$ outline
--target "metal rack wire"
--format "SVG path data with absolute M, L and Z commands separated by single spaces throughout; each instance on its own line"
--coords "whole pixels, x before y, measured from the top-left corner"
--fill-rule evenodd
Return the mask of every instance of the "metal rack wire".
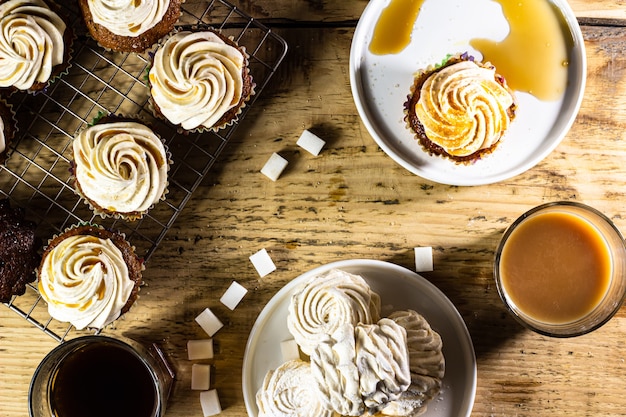
M 17 114 L 19 134 L 10 149 L 11 155 L 4 166 L 0 166 L 0 197 L 9 197 L 13 205 L 23 207 L 27 218 L 38 223 L 37 232 L 44 242 L 73 224 L 90 222 L 123 232 L 145 261 L 149 259 L 187 202 L 236 130 L 237 124 L 216 132 L 181 134 L 171 125 L 153 116 L 148 104 L 148 90 L 145 77 L 149 66 L 149 54 L 118 53 L 105 50 L 87 36 L 77 6 L 64 6 L 79 35 L 73 44 L 73 55 L 69 71 L 39 94 L 15 94 L 8 98 Z M 167 198 L 156 205 L 142 219 L 132 222 L 116 219 L 102 219 L 96 216 L 74 191 L 70 180 L 71 140 L 77 132 L 101 113 L 113 113 L 144 118 L 165 141 L 172 156 Z M 243 119 L 280 64 L 287 51 L 287 43 L 268 28 L 231 4 L 222 0 L 214 0 L 199 4 L 183 4 L 179 26 L 209 26 L 236 40 L 250 54 L 249 65 L 256 87 L 256 93 L 240 115 L 239 120 Z M 35 285 L 28 285 L 25 295 L 13 297 L 6 305 L 30 323 L 61 343 L 74 328 L 50 318 Z

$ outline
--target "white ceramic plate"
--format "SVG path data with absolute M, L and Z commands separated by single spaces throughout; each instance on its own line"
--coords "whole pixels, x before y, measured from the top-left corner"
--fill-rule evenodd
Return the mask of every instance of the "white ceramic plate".
M 392 311 L 411 308 L 423 315 L 441 336 L 443 341 L 443 351 L 446 362 L 446 370 L 440 395 L 429 404 L 425 417 L 461 417 L 470 415 L 474 403 L 477 375 L 475 355 L 470 336 L 462 318 L 450 300 L 437 288 L 421 276 L 403 267 L 382 261 L 370 260 L 348 260 L 328 264 L 310 271 L 296 278 L 280 290 L 266 305 L 255 322 L 249 337 L 244 356 L 242 376 L 243 393 L 248 415 L 252 417 L 257 417 L 258 413 L 255 396 L 268 370 L 275 369 L 283 362 L 280 346 L 281 341 L 293 339 L 288 330 L 287 323 L 288 306 L 294 290 L 313 276 L 334 268 L 361 275 L 381 297 L 384 317 Z
M 403 106 L 413 82 L 413 74 L 418 70 L 441 61 L 448 54 L 467 52 L 481 60 L 483 55 L 470 46 L 469 41 L 477 37 L 500 41 L 507 35 L 509 26 L 498 3 L 492 0 L 425 0 L 412 31 L 411 43 L 399 54 L 379 55 L 371 54 L 368 49 L 378 17 L 391 0 L 371 0 L 366 7 L 355 30 L 350 53 L 350 76 L 352 93 L 360 116 L 370 134 L 381 148 L 394 160 L 409 171 L 431 181 L 453 185 L 478 185 L 492 183 L 510 178 L 532 168 L 556 148 L 570 128 L 579 110 L 584 91 L 586 76 L 586 59 L 583 37 L 575 16 L 566 0 L 550 0 L 560 10 L 567 24 L 563 34 L 573 40 L 573 48 L 570 52 L 568 83 L 566 91 L 561 100 L 547 102 L 539 100 L 528 94 L 516 92 L 518 103 L 516 118 L 507 132 L 505 138 L 493 153 L 471 165 L 458 165 L 441 157 L 428 155 L 420 146 L 404 122 Z

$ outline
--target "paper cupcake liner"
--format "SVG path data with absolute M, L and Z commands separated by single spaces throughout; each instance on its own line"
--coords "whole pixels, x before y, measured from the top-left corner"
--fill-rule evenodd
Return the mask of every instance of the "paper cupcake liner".
M 404 105 L 404 119 L 406 128 L 414 134 L 415 138 L 423 150 L 430 155 L 444 158 L 458 165 L 470 165 L 474 163 L 493 152 L 501 141 L 500 140 L 487 149 L 482 149 L 477 151 L 470 155 L 464 156 L 457 156 L 451 155 L 442 147 L 429 140 L 424 132 L 417 132 L 412 124 L 410 108 L 416 104 L 415 95 L 429 76 L 439 70 L 445 67 L 459 62 L 466 61 L 474 62 L 479 66 L 485 68 L 494 69 L 495 67 L 489 61 L 482 62 L 477 60 L 466 52 L 455 54 L 448 54 L 441 62 L 434 64 L 428 66 L 415 72 L 413 77 L 414 81 L 411 85 L 410 90 Z M 510 91 L 511 95 L 514 97 L 513 93 L 508 87 L 504 78 L 500 75 L 496 73 L 496 77 L 501 84 Z M 511 121 L 515 115 L 516 103 L 514 102 L 511 112 Z M 418 118 L 413 114 L 416 120 Z
M 99 113 L 88 126 L 78 132 L 101 123 L 107 123 L 119 121 L 130 121 L 139 123 L 151 129 L 156 136 L 161 140 L 165 149 L 165 161 L 168 177 L 162 194 L 158 200 L 153 203 L 146 209 L 141 211 L 125 212 L 115 211 L 106 209 L 100 206 L 95 199 L 91 198 L 84 193 L 75 175 L 76 167 L 75 159 L 71 161 L 70 172 L 71 176 L 70 181 L 76 194 L 89 206 L 91 211 L 102 218 L 112 218 L 133 221 L 139 220 L 151 210 L 161 201 L 165 201 L 169 192 L 169 174 L 171 166 L 173 162 L 168 146 L 158 133 L 140 116 L 128 116 L 120 114 L 113 114 Z
M 81 222 L 68 227 L 61 232 L 52 236 L 48 241 L 43 251 L 41 262 L 36 272 L 40 286 L 41 284 L 40 277 L 43 264 L 45 259 L 49 254 L 51 250 L 67 238 L 76 235 L 88 235 L 104 239 L 109 239 L 121 252 L 124 260 L 128 268 L 129 274 L 128 278 L 134 282 L 134 286 L 125 304 L 121 308 L 118 317 L 110 323 L 107 323 L 101 328 L 90 327 L 93 329 L 101 330 L 111 326 L 125 315 L 137 301 L 139 297 L 140 287 L 144 284 L 143 279 L 143 271 L 145 271 L 145 264 L 143 259 L 136 254 L 136 248 L 127 239 L 126 235 L 122 232 L 104 227 L 90 222 Z
M 13 150 L 11 145 L 18 135 L 19 129 L 16 114 L 11 104 L 0 98 L 0 117 L 2 120 L 4 126 L 3 131 L 5 143 L 5 149 L 0 152 L 0 164 L 5 164 L 10 157 Z
M 149 53 L 150 61 L 147 70 L 148 75 L 153 63 L 154 55 L 172 36 L 181 31 L 187 30 L 193 32 L 197 32 L 210 31 L 217 35 L 229 45 L 235 47 L 242 53 L 244 60 L 242 75 L 243 83 L 243 88 L 242 95 L 238 103 L 226 111 L 214 125 L 209 127 L 203 126 L 199 126 L 192 129 L 185 129 L 180 124 L 174 125 L 161 111 L 158 105 L 153 99 L 151 92 L 152 87 L 148 76 L 146 76 L 146 84 L 150 93 L 147 107 L 155 117 L 176 127 L 179 134 L 190 134 L 210 132 L 217 132 L 238 122 L 240 115 L 247 104 L 256 93 L 256 84 L 250 71 L 249 64 L 249 55 L 245 47 L 238 44 L 232 36 L 229 37 L 222 34 L 220 30 L 216 29 L 209 25 L 194 25 L 186 28 L 177 28 L 171 31 L 166 37 L 162 38 L 158 45 Z
M 181 7 L 185 0 L 171 0 L 169 6 L 168 10 L 161 21 L 155 26 L 143 33 L 135 37 L 116 35 L 103 26 L 95 23 L 88 5 L 89 0 L 78 0 L 83 20 L 87 28 L 87 33 L 90 38 L 96 42 L 98 46 L 109 52 L 126 53 L 135 53 L 140 54 L 152 48 L 178 24 L 182 15 Z

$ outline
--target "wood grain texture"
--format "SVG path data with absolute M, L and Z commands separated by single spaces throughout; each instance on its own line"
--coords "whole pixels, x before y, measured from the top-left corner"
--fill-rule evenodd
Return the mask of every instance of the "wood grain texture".
M 494 250 L 505 228 L 525 210 L 547 201 L 572 200 L 588 203 L 607 214 L 621 230 L 626 230 L 623 201 L 626 191 L 626 36 L 622 27 L 583 26 L 588 60 L 588 82 L 580 114 L 564 141 L 540 164 L 517 177 L 496 184 L 477 187 L 457 187 L 431 183 L 404 170 L 379 149 L 360 121 L 350 91 L 347 59 L 354 27 L 316 28 L 275 28 L 291 46 L 285 61 L 238 128 L 231 141 L 148 263 L 139 300 L 126 316 L 104 332 L 160 342 L 178 374 L 168 409 L 167 416 L 202 416 L 197 392 L 190 390 L 191 362 L 186 359 L 186 341 L 206 337 L 193 320 L 205 307 L 210 307 L 226 324 L 215 336 L 216 355 L 212 363 L 212 387 L 218 390 L 225 417 L 246 416 L 240 377 L 246 339 L 260 310 L 280 288 L 304 271 L 336 260 L 364 258 L 388 261 L 413 269 L 413 247 L 433 246 L 435 271 L 422 275 L 444 292 L 458 308 L 472 335 L 478 363 L 478 386 L 472 416 L 534 416 L 541 415 L 620 416 L 626 409 L 626 310 L 622 309 L 613 320 L 593 334 L 569 340 L 554 340 L 525 331 L 508 315 L 499 299 L 492 277 Z M 26 416 L 28 383 L 37 364 L 56 343 L 5 307 L 0 306 L 0 417 Z M 268 1 L 240 2 L 260 15 L 280 6 L 300 20 L 307 11 L 307 22 L 317 14 L 333 17 L 331 8 L 346 21 L 355 16 L 347 8 L 366 5 L 364 1 L 338 2 L 335 9 L 324 2 Z M 235 312 L 223 307 L 218 300 L 234 279 L 250 290 Z M 328 141 L 318 158 L 311 156 L 294 144 L 304 128 Z M 273 151 L 287 158 L 289 166 L 276 183 L 258 173 Z M 265 247 L 278 270 L 260 279 L 247 257 Z M 575 5 L 609 9 L 620 2 L 571 2 Z

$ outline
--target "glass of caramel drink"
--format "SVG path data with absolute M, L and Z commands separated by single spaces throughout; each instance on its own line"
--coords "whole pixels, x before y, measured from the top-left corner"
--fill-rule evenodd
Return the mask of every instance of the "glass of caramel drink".
M 506 307 L 517 320 L 528 328 L 541 334 L 554 337 L 571 337 L 586 334 L 605 324 L 620 309 L 626 294 L 626 244 L 622 235 L 610 219 L 600 212 L 588 206 L 575 202 L 564 201 L 543 204 L 528 211 L 518 218 L 505 232 L 496 251 L 494 271 L 498 292 Z
M 112 417 L 163 417 L 166 405 L 175 376 L 160 349 L 155 344 L 147 345 L 127 338 L 92 335 L 75 338 L 62 343 L 46 355 L 36 370 L 32 379 L 29 392 L 29 417 Z

